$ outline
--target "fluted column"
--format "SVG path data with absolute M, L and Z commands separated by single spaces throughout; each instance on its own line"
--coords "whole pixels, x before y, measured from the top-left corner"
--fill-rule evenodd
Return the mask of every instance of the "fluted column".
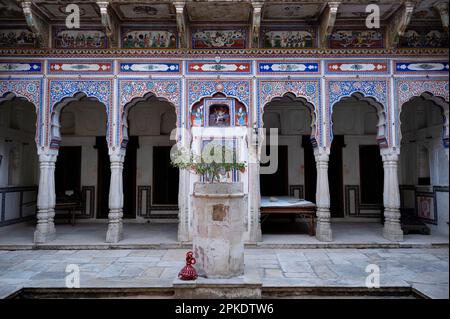
M 39 153 L 40 172 L 39 185 L 37 203 L 37 208 L 38 208 L 36 229 L 34 235 L 34 243 L 44 243 L 53 240 L 55 237 L 55 229 L 54 222 L 56 197 L 55 192 L 55 164 L 58 152 L 53 150 L 40 154 Z
M 330 221 L 330 197 L 328 175 L 328 171 L 329 151 L 323 152 L 319 152 L 316 148 L 315 152 L 315 156 L 317 171 L 316 205 L 317 207 L 316 213 L 317 215 L 316 238 L 321 241 L 325 241 L 327 242 L 332 241 L 332 233 Z
M 117 243 L 122 239 L 123 229 L 122 221 L 123 213 L 123 166 L 125 155 L 125 150 L 121 149 L 110 152 L 111 171 L 111 175 L 109 199 L 109 212 L 108 216 L 109 222 L 106 237 L 106 242 L 111 243 Z
M 403 232 L 400 223 L 400 199 L 398 177 L 398 154 L 394 153 L 387 153 L 387 151 L 382 152 L 382 156 L 384 172 L 384 190 L 383 194 L 384 210 L 384 216 L 385 220 L 384 223 L 383 236 L 392 241 L 403 241 Z

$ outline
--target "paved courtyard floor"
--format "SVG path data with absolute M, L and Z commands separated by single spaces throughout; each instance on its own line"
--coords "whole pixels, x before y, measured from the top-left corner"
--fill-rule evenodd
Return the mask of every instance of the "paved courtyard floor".
M 433 298 L 449 298 L 449 248 L 343 249 L 269 249 L 257 248 L 245 250 L 245 276 L 259 277 L 264 287 L 283 287 L 287 286 L 310 287 L 365 287 L 367 274 L 366 267 L 370 264 L 376 264 L 380 270 L 380 283 L 382 287 L 412 287 L 423 294 Z M 42 287 L 65 287 L 66 266 L 71 263 L 79 266 L 81 288 L 96 287 L 171 287 L 184 263 L 185 249 L 106 249 L 104 250 L 30 250 L 0 251 L 0 297 L 4 298 L 21 288 Z

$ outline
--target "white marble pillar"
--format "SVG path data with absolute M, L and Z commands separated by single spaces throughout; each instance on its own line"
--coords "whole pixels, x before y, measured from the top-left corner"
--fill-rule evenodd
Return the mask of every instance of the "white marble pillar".
M 186 170 L 180 170 L 179 183 L 179 193 L 178 197 L 179 209 L 178 235 L 178 242 L 187 242 L 191 240 L 189 229 L 189 200 L 190 196 L 189 187 L 189 172 Z
M 317 171 L 317 177 L 316 200 L 317 211 L 316 212 L 317 216 L 316 237 L 318 240 L 327 242 L 332 241 L 332 233 L 330 221 L 330 195 L 329 190 L 328 171 L 329 151 L 324 151 L 320 152 L 316 148 L 315 152 L 315 156 Z
M 120 149 L 118 150 L 114 150 L 110 152 L 111 172 L 111 176 L 109 198 L 109 212 L 108 216 L 109 222 L 106 237 L 106 242 L 111 243 L 117 243 L 122 239 L 123 229 L 122 221 L 123 213 L 123 166 L 125 155 L 125 149 Z
M 249 217 L 249 232 L 247 240 L 251 243 L 255 243 L 262 240 L 261 226 L 260 219 L 260 205 L 261 197 L 260 193 L 259 166 L 259 162 L 254 161 L 250 160 L 250 163 L 248 167 L 249 189 L 250 212 Z
M 384 190 L 383 194 L 384 210 L 384 216 L 385 220 L 384 223 L 383 236 L 392 241 L 403 241 L 403 232 L 400 223 L 400 198 L 398 178 L 398 154 L 382 150 L 381 154 L 382 156 L 384 171 Z
M 55 189 L 55 164 L 58 153 L 55 149 L 44 153 L 39 154 L 40 172 L 39 185 L 37 203 L 38 212 L 37 213 L 37 225 L 34 234 L 34 243 L 44 243 L 53 240 L 55 237 L 55 229 L 54 222 L 56 198 Z

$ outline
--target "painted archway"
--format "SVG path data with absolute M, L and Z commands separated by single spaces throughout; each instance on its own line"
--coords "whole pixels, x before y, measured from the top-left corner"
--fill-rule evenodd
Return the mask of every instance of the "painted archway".
M 58 149 L 60 139 L 59 124 L 61 110 L 68 104 L 74 101 L 78 101 L 84 98 L 90 98 L 95 99 L 104 105 L 107 115 L 107 129 L 106 133 L 108 145 L 112 146 L 112 138 L 113 134 L 112 123 L 113 123 L 112 112 L 113 107 L 112 103 L 112 80 L 101 79 L 93 80 L 65 79 L 63 80 L 50 79 L 48 83 L 48 101 L 46 113 L 46 121 L 47 126 L 46 133 L 46 145 L 52 148 Z
M 121 79 L 118 84 L 119 92 L 119 111 L 117 115 L 116 124 L 118 129 L 116 129 L 114 139 L 114 145 L 123 147 L 127 144 L 123 145 L 128 133 L 126 124 L 127 112 L 132 106 L 141 101 L 144 101 L 152 97 L 168 102 L 174 106 L 177 117 L 177 128 L 180 128 L 183 124 L 181 120 L 182 113 L 181 104 L 181 81 L 174 79 Z M 178 138 L 180 138 L 180 134 L 178 134 Z
M 448 80 L 441 80 L 419 79 L 410 80 L 402 79 L 397 79 L 395 82 L 395 86 L 397 93 L 395 100 L 395 125 L 396 123 L 395 137 L 396 145 L 400 146 L 402 136 L 401 135 L 401 128 L 400 113 L 401 115 L 403 105 L 412 99 L 419 96 L 427 100 L 431 100 L 441 108 L 443 116 L 443 134 L 442 138 L 444 147 L 448 149 L 449 143 L 449 84 Z
M 277 98 L 287 96 L 294 100 L 300 100 L 309 109 L 311 116 L 311 139 L 314 147 L 323 145 L 322 131 L 321 120 L 320 85 L 320 80 L 301 80 L 297 79 L 293 80 L 273 80 L 265 79 L 258 81 L 258 103 L 257 126 L 261 128 L 263 125 L 263 115 L 265 106 L 270 102 Z
M 384 79 L 363 79 L 359 80 L 350 80 L 346 81 L 336 80 L 326 80 L 326 86 L 328 93 L 326 96 L 326 120 L 327 140 L 326 145 L 330 148 L 333 137 L 332 124 L 332 118 L 333 106 L 344 98 L 355 96 L 359 100 L 366 101 L 377 110 L 378 118 L 378 127 L 377 138 L 380 148 L 387 148 L 392 144 L 391 139 L 389 120 L 390 116 L 389 97 L 389 89 L 388 80 Z
M 39 146 L 43 145 L 43 135 L 42 114 L 42 79 L 30 78 L 11 78 L 6 80 L 2 79 L 0 81 L 0 104 L 4 101 L 12 99 L 16 97 L 25 99 L 29 102 L 34 105 L 36 113 L 36 135 L 35 137 L 36 145 Z

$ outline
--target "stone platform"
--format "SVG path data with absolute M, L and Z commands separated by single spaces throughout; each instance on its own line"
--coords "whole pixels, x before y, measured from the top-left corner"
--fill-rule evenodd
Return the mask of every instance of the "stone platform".
M 67 249 L 96 249 L 100 250 L 107 249 L 172 249 L 193 247 L 190 243 L 182 243 L 177 241 L 177 223 L 152 223 L 148 224 L 124 223 L 124 237 L 122 241 L 116 244 L 105 243 L 106 223 L 92 223 L 80 222 L 73 226 L 66 224 L 56 224 L 56 238 L 52 242 L 37 245 L 33 243 L 33 235 L 35 224 L 30 222 L 0 227 L 0 249 L 8 250 L 29 249 L 54 249 L 58 250 Z M 247 244 L 246 248 L 269 248 L 273 249 L 284 248 L 290 249 L 329 248 L 410 248 L 448 247 L 449 236 L 434 232 L 430 235 L 411 234 L 404 236 L 404 241 L 400 243 L 390 242 L 382 236 L 382 226 L 377 223 L 365 223 L 337 222 L 332 225 L 334 241 L 327 243 L 318 241 L 315 237 L 310 236 L 300 227 L 283 231 L 284 225 L 271 231 L 263 232 L 263 240 L 257 243 Z

